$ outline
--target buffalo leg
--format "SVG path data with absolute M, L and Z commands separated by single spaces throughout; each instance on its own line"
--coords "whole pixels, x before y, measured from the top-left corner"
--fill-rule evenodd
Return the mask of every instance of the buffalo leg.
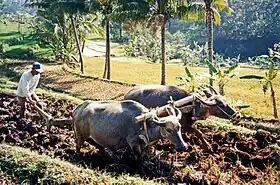
M 89 144 L 90 144 L 94 146 L 98 149 L 102 156 L 104 155 L 105 157 L 105 151 L 104 147 L 103 147 L 95 142 L 93 139 L 89 138 L 86 140 Z
M 76 140 L 76 152 L 79 153 L 80 153 L 80 150 L 83 144 L 86 139 L 83 137 L 77 137 Z
M 74 129 L 76 140 L 76 152 L 79 153 L 80 153 L 80 150 L 84 142 L 85 141 L 89 138 L 83 134 L 80 130 L 79 127 L 76 127 L 74 122 Z
M 185 128 L 183 129 L 188 133 L 192 134 L 199 138 L 202 143 L 202 147 L 204 151 L 208 152 L 212 152 L 212 148 L 210 144 L 206 141 L 204 134 L 199 130 L 190 126 L 188 126 Z

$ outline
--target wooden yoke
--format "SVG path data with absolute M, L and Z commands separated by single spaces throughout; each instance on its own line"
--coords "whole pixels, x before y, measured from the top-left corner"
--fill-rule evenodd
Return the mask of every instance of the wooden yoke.
M 138 123 L 154 116 L 155 115 L 159 115 L 165 112 L 166 112 L 166 108 L 171 105 L 168 104 L 166 105 L 165 105 L 154 110 L 152 110 L 144 114 L 140 115 L 135 118 L 137 123 Z M 177 107 L 187 104 L 194 101 L 196 97 L 197 94 L 195 93 L 190 96 L 184 98 L 176 101 L 174 102 L 173 103 L 174 106 Z

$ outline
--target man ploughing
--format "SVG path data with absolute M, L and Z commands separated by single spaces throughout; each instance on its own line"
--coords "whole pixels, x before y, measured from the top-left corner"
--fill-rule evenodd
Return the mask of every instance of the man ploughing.
M 40 73 L 44 72 L 42 64 L 38 63 L 40 62 L 35 62 L 33 65 L 31 70 L 25 71 L 22 75 L 18 84 L 17 92 L 16 93 L 17 97 L 17 101 L 20 106 L 20 118 L 25 118 L 26 116 L 26 102 L 28 102 L 32 104 L 36 104 L 38 107 L 42 108 L 42 106 L 39 102 L 39 98 L 38 97 L 35 93 L 35 89 L 36 89 L 39 82 L 40 77 Z

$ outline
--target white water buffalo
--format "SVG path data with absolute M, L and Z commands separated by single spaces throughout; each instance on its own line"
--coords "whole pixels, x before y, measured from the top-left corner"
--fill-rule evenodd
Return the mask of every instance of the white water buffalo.
M 94 141 L 95 146 L 102 151 L 106 148 L 115 149 L 129 146 L 136 156 L 142 155 L 141 154 L 142 149 L 148 145 L 153 143 L 162 138 L 166 138 L 174 145 L 176 150 L 181 151 L 186 150 L 186 144 L 183 140 L 181 134 L 181 126 L 179 122 L 182 114 L 179 109 L 168 107 L 169 115 L 160 119 L 155 116 L 144 121 L 137 123 L 136 118 L 138 116 L 149 111 L 146 107 L 137 102 L 132 100 L 116 101 L 92 101 L 88 100 L 78 105 L 72 112 L 73 120 L 73 124 L 76 137 L 76 151 L 79 152 L 82 145 L 89 137 Z M 146 130 L 144 127 L 146 123 Z
M 208 89 L 203 91 L 207 98 L 203 99 L 204 98 L 198 96 L 194 101 L 187 104 L 190 108 L 186 109 L 179 107 L 182 112 L 182 119 L 179 121 L 182 125 L 182 131 L 190 133 L 195 135 L 201 140 L 203 149 L 208 152 L 211 152 L 211 147 L 208 143 L 204 138 L 204 134 L 192 126 L 196 120 L 202 120 L 208 118 L 211 114 L 218 117 L 232 120 L 237 121 L 241 118 L 241 114 L 235 110 L 230 105 L 224 96 L 220 95 L 213 89 L 216 94 L 217 95 L 213 95 Z M 134 86 L 124 97 L 125 100 L 132 100 L 136 101 L 140 103 L 148 108 L 154 108 L 162 106 L 167 104 L 171 96 L 175 101 L 192 95 L 184 90 L 175 86 L 153 85 Z

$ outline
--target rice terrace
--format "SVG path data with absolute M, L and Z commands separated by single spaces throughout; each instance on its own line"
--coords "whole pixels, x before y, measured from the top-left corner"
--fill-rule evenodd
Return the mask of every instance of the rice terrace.
M 164 0 L 124 0 L 118 1 L 106 0 L 66 1 L 0 0 L 0 184 L 179 184 L 220 184 L 251 184 L 280 184 L 280 122 L 279 118 L 280 98 L 280 77 L 279 73 L 280 57 L 280 4 L 278 0 L 263 1 L 259 0 L 248 1 L 236 0 L 192 0 L 186 1 Z

